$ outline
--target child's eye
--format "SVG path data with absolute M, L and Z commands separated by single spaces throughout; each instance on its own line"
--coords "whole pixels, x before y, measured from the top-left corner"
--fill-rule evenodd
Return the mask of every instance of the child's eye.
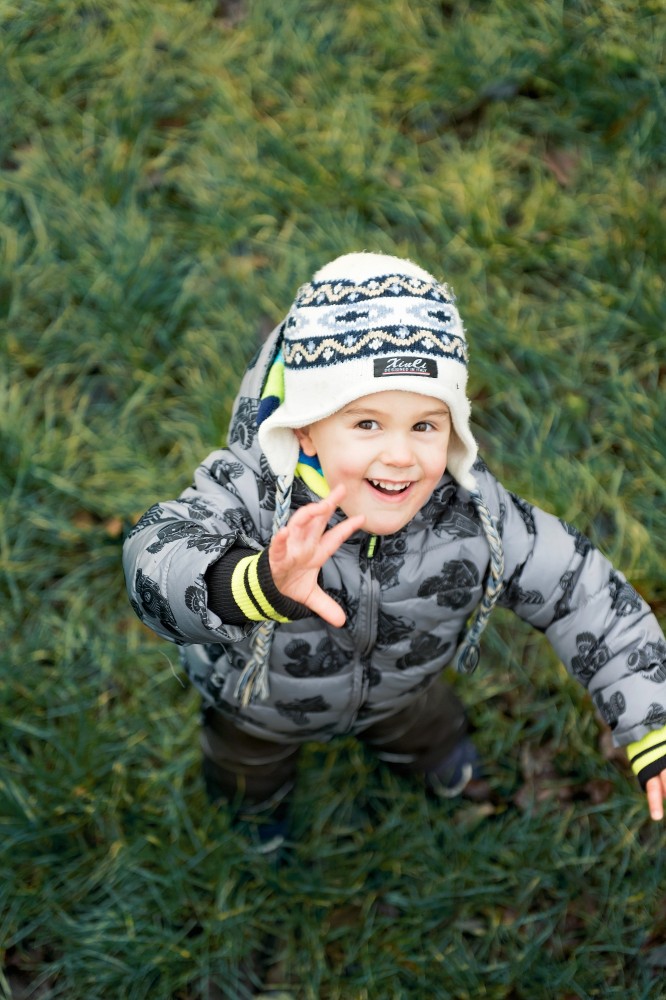
M 364 430 L 373 430 L 377 429 L 378 425 L 375 420 L 368 419 L 366 420 L 362 420 L 358 422 L 357 427 Z
M 414 425 L 413 429 L 416 431 L 421 432 L 432 430 L 434 429 L 434 425 L 428 421 L 420 421 Z

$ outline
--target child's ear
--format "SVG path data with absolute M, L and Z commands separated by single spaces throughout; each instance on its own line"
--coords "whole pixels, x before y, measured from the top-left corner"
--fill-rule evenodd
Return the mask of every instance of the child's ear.
M 293 429 L 303 452 L 310 457 L 314 457 L 316 454 L 316 450 L 312 441 L 309 430 L 309 426 Z

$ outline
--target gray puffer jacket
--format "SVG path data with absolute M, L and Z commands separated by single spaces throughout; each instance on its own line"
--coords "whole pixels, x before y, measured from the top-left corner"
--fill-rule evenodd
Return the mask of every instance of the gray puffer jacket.
M 242 627 L 223 623 L 208 607 L 205 573 L 234 544 L 263 549 L 271 539 L 275 492 L 274 479 L 256 440 L 256 416 L 262 387 L 276 347 L 273 334 L 243 378 L 233 412 L 227 449 L 213 451 L 197 469 L 193 486 L 178 499 L 157 503 L 144 514 L 125 543 L 124 564 L 131 602 L 140 619 L 161 636 L 181 645 L 186 671 L 207 702 L 232 715 L 237 725 L 258 736 L 279 741 L 324 740 L 335 734 L 355 732 L 400 710 L 450 662 L 467 619 L 480 600 L 489 563 L 488 545 L 469 495 L 447 473 L 418 515 L 402 531 L 381 538 L 371 558 L 368 535 L 358 531 L 323 567 L 320 584 L 342 605 L 348 620 L 340 630 L 313 616 L 275 627 L 270 663 L 270 697 L 242 708 L 235 694 L 238 677 L 249 656 L 255 623 Z M 638 594 L 580 532 L 505 490 L 480 461 L 473 470 L 481 492 L 498 525 L 504 544 L 505 582 L 500 603 L 544 633 L 571 674 L 588 688 L 602 718 L 610 725 L 617 746 L 636 741 L 666 723 L 666 641 L 653 614 Z M 292 490 L 292 509 L 318 499 L 298 478 Z

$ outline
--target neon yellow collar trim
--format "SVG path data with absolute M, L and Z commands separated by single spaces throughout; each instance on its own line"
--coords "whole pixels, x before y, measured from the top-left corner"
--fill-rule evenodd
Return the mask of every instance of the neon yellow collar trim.
M 301 461 L 296 465 L 295 475 L 301 478 L 304 483 L 319 497 L 323 499 L 328 496 L 330 489 L 322 473 L 309 464 Z

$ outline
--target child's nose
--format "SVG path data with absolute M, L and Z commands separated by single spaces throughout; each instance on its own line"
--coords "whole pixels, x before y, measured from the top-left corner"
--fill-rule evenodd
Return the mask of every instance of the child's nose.
M 380 459 L 388 466 L 401 467 L 410 466 L 414 464 L 414 454 L 411 443 L 407 437 L 402 435 L 394 435 L 387 445 Z

